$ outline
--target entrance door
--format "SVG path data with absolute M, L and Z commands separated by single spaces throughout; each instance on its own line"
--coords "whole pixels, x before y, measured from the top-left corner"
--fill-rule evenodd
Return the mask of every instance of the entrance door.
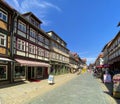
M 35 79 L 35 68 L 33 67 L 28 67 L 28 80 L 33 79 Z
M 35 79 L 35 68 L 33 67 L 31 67 L 31 78 L 34 79 Z

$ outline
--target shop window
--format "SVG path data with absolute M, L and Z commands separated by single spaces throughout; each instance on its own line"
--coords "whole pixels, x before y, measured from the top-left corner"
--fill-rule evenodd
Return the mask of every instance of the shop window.
M 37 69 L 37 73 L 35 74 L 37 74 L 37 78 L 40 78 L 43 74 L 43 72 L 42 67 L 38 67 Z
M 7 80 L 7 66 L 5 65 L 0 65 L 0 80 Z
M 15 66 L 15 71 L 14 75 L 16 75 L 14 77 L 18 79 L 24 79 L 25 77 L 25 66 Z

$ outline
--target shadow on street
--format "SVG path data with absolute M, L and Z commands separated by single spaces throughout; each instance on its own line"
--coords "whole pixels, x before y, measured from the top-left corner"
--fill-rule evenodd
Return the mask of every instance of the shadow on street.
M 105 83 L 106 88 L 107 86 L 108 91 L 104 91 L 104 93 L 108 94 L 110 96 L 115 100 L 117 104 L 120 104 L 120 98 L 114 98 L 113 95 L 113 82 L 111 83 Z

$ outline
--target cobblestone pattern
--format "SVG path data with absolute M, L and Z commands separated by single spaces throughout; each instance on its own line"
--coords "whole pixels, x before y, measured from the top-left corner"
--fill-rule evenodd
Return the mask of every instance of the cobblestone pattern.
M 2 104 L 22 104 L 27 101 L 28 101 L 33 98 L 39 95 L 41 95 L 55 88 L 56 87 L 57 87 L 65 83 L 78 75 L 75 74 L 67 74 L 63 75 L 55 76 L 55 84 L 53 85 L 49 85 L 46 78 L 46 80 L 43 80 L 39 82 L 25 82 L 25 84 L 22 84 L 14 86 L 5 86 L 5 88 L 0 88 L 0 102 L 1 100 L 0 104 L 2 101 Z
M 54 90 L 49 91 L 48 93 L 42 96 L 39 96 L 27 103 L 25 104 L 120 104 L 114 100 L 116 99 L 113 99 L 110 95 L 106 93 L 108 90 L 103 83 L 99 80 L 95 78 L 89 73 L 84 73 L 68 82 L 62 86 L 59 87 L 54 89 Z

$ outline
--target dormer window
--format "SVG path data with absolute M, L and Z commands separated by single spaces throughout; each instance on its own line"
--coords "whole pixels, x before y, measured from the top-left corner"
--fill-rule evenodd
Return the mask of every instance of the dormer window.
M 36 19 L 31 18 L 31 22 L 34 26 L 39 27 L 39 23 L 36 21 L 34 20 Z
M 31 23 L 34 24 L 35 24 L 35 21 L 32 17 L 31 19 Z

